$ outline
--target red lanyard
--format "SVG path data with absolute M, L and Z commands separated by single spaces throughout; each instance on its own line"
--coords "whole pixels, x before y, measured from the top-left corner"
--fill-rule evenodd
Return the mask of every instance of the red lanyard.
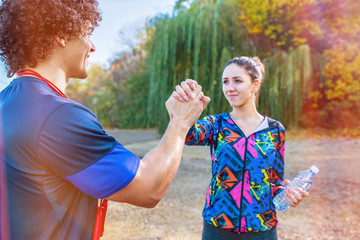
M 105 219 L 106 217 L 108 200 L 106 199 L 101 199 L 100 202 L 100 206 L 97 206 L 96 209 L 97 210 L 96 213 L 95 221 L 93 229 L 92 240 L 98 240 L 103 236 L 104 230 Z
M 35 71 L 30 69 L 25 69 L 17 72 L 18 77 L 20 77 L 28 75 L 38 78 L 42 80 L 54 91 L 60 96 L 67 99 L 66 95 L 51 82 L 45 78 Z

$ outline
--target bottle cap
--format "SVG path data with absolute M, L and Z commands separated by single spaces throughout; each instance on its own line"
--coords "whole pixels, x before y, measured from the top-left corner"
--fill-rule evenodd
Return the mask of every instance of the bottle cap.
M 320 171 L 319 170 L 316 166 L 313 166 L 309 169 L 316 174 Z

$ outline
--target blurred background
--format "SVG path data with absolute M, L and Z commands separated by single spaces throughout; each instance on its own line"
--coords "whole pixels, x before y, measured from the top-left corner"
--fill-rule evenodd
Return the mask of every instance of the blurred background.
M 87 106 L 96 113 L 102 125 L 108 128 L 158 128 L 162 131 L 166 126 L 168 117 L 164 104 L 176 85 L 186 78 L 196 79 L 203 87 L 204 93 L 212 98 L 212 102 L 203 114 L 212 114 L 228 111 L 230 107 L 223 96 L 221 85 L 221 73 L 224 63 L 236 56 L 259 56 L 266 65 L 267 74 L 262 86 L 259 104 L 260 112 L 279 120 L 288 128 L 329 129 L 333 132 L 337 129 L 343 129 L 336 134 L 359 136 L 360 99 L 360 0 L 279 0 L 275 1 L 251 0 L 182 0 L 130 1 L 100 0 L 100 8 L 103 13 L 103 21 L 95 31 L 93 40 L 97 50 L 91 57 L 90 75 L 87 80 L 72 79 L 66 91 L 70 98 Z M 0 89 L 5 87 L 10 80 L 5 78 L 6 72 L 3 65 L 0 71 L 2 75 Z

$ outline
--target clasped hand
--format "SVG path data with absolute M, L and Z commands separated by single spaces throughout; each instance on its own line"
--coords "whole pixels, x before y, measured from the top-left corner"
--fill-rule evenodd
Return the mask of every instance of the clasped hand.
M 203 94 L 201 86 L 197 84 L 197 82 L 188 78 L 186 81 L 181 82 L 181 84 L 176 86 L 176 89 L 165 103 L 167 109 L 171 120 L 176 119 L 182 121 L 185 125 L 185 126 L 190 128 L 198 119 L 203 111 L 207 106 L 211 100 L 211 99 Z

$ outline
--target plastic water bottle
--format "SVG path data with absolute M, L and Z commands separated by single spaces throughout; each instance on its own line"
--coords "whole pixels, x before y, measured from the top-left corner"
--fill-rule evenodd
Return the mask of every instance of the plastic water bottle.
M 304 190 L 306 190 L 313 184 L 315 176 L 319 171 L 319 170 L 316 166 L 312 166 L 309 170 L 302 171 L 285 187 L 288 189 L 296 190 L 296 188 L 300 188 Z M 273 200 L 274 205 L 281 211 L 285 211 L 286 210 L 291 206 L 285 197 L 286 194 L 284 190 L 281 190 L 281 191 Z

